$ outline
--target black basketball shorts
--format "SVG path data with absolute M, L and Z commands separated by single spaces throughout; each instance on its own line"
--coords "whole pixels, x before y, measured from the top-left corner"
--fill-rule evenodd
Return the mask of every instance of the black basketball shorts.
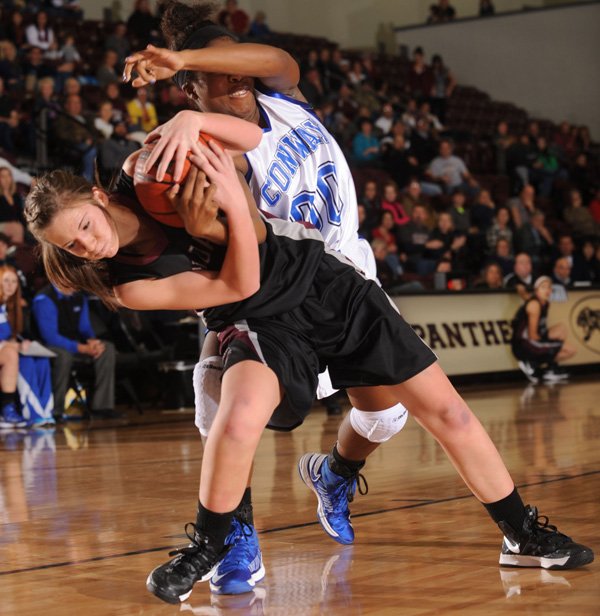
M 366 280 L 358 273 L 347 267 L 340 271 L 334 262 L 330 271 L 325 260 L 309 293 L 300 306 L 284 314 L 258 319 L 248 318 L 228 326 L 218 333 L 225 371 L 240 361 L 253 360 L 262 362 L 275 372 L 285 393 L 284 399 L 271 418 L 268 428 L 290 430 L 302 423 L 314 401 L 319 372 L 328 367 L 333 386 L 338 389 L 365 386 L 390 385 L 401 383 L 416 375 L 435 362 L 437 357 L 404 320 L 390 298 L 372 281 Z

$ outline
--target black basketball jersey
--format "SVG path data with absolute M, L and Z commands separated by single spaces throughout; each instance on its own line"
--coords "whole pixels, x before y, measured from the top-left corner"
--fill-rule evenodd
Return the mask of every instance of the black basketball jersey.
M 326 269 L 335 277 L 353 274 L 355 269 L 348 260 L 338 253 L 330 254 L 319 231 L 301 223 L 284 221 L 274 218 L 264 218 L 266 229 L 266 240 L 259 246 L 260 264 L 260 288 L 254 295 L 242 301 L 204 310 L 203 315 L 209 328 L 217 330 L 233 322 L 249 318 L 266 318 L 291 311 L 304 302 L 312 287 L 316 273 L 326 260 Z M 113 286 L 141 279 L 166 277 L 185 271 L 204 269 L 218 270 L 223 262 L 218 256 L 219 248 L 224 255 L 224 248 L 205 242 L 200 243 L 182 230 L 170 228 L 157 222 L 157 242 L 152 254 L 142 256 L 127 254 L 121 251 L 108 263 Z M 123 194 L 128 202 L 136 198 L 131 178 L 122 173 L 116 187 L 116 199 Z M 203 309 L 202 298 L 198 298 L 198 311 Z
M 518 310 L 513 321 L 513 342 L 529 338 L 528 327 L 528 322 L 527 307 L 530 302 L 536 302 L 540 304 L 541 310 L 537 329 L 540 340 L 546 340 L 548 333 L 548 329 L 547 320 L 549 307 L 549 303 L 542 304 L 536 297 L 532 297 L 525 302 Z

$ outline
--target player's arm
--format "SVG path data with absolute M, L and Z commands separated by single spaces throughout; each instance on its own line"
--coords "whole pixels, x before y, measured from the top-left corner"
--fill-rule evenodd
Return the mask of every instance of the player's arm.
M 190 150 L 194 155 L 199 153 L 198 134 L 203 132 L 217 139 L 234 157 L 257 147 L 262 137 L 262 130 L 257 125 L 229 115 L 212 113 L 203 113 L 190 110 L 186 110 L 178 113 L 170 120 L 155 129 L 146 137 L 146 142 L 154 141 L 155 145 L 145 164 L 145 170 L 149 169 L 160 159 L 156 175 L 157 181 L 162 181 L 171 160 L 175 158 L 175 166 L 173 174 L 174 179 L 179 179 L 183 171 L 185 160 Z
M 242 300 L 255 293 L 260 285 L 260 267 L 258 247 L 253 231 L 254 227 L 244 192 L 236 177 L 236 171 L 231 156 L 215 144 L 209 148 L 203 148 L 200 156 L 194 157 L 194 163 L 199 165 L 215 187 L 214 199 L 227 216 L 228 228 L 228 246 L 222 267 L 219 272 L 184 272 L 163 279 L 141 280 L 117 286 L 114 293 L 121 304 L 132 309 L 149 309 L 182 310 L 215 306 Z M 178 210 L 185 220 L 187 213 L 183 209 L 193 209 L 194 192 L 204 194 L 205 183 L 199 179 L 199 171 L 194 168 L 189 171 L 194 184 L 191 190 L 192 200 L 179 203 Z
M 258 78 L 269 88 L 294 96 L 298 85 L 300 74 L 298 65 L 289 53 L 276 47 L 255 43 L 241 43 L 232 45 L 175 51 L 148 45 L 146 49 L 130 55 L 126 60 L 123 77 L 125 81 L 129 81 L 134 70 L 139 74 L 131 83 L 136 87 L 144 86 L 157 80 L 171 77 L 178 71 L 182 70 L 239 75 Z

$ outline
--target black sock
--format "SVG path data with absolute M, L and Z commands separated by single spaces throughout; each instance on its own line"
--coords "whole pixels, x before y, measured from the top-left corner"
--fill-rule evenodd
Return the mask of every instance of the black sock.
M 237 515 L 244 523 L 254 526 L 253 514 L 253 510 L 251 494 L 251 487 L 247 487 L 240 503 L 233 514 Z
M 219 513 L 213 512 L 205 508 L 199 501 L 196 522 L 196 527 L 198 531 L 202 531 L 212 539 L 213 545 L 217 552 L 221 551 L 224 545 L 225 541 L 230 529 L 233 512 Z
M 516 487 L 509 495 L 502 499 L 493 503 L 482 503 L 489 514 L 496 523 L 505 522 L 509 524 L 517 534 L 521 533 L 523 528 L 523 524 L 526 516 L 525 507 Z
M 340 455 L 337 449 L 337 443 L 332 450 L 328 457 L 328 463 L 331 470 L 336 474 L 346 478 L 354 477 L 365 465 L 365 460 L 357 461 L 346 459 Z

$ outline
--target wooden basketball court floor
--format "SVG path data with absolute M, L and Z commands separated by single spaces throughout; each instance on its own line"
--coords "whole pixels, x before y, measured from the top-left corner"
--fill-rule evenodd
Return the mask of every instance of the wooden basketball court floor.
M 514 614 L 575 615 L 600 614 L 600 561 L 576 571 L 501 569 L 497 564 L 501 539 L 499 531 L 457 476 L 438 445 L 411 420 L 403 432 L 372 455 L 365 469 L 370 492 L 352 504 L 356 541 L 353 546 L 340 546 L 327 537 L 315 520 L 316 501 L 297 476 L 296 461 L 306 451 L 328 451 L 335 439 L 339 418 L 330 418 L 317 406 L 307 422 L 292 434 L 266 432 L 258 452 L 253 493 L 267 576 L 253 593 L 232 597 L 212 597 L 206 584 L 197 585 L 191 597 L 179 607 L 162 603 L 144 589 L 147 572 L 167 558 L 170 547 L 184 544 L 183 525 L 194 517 L 201 452 L 191 413 L 146 412 L 142 417 L 131 410 L 127 421 L 60 426 L 54 431 L 1 434 L 0 445 L 0 615 L 114 615 L 161 614 L 376 615 Z M 523 384 L 459 388 L 496 442 L 526 501 L 538 506 L 560 529 L 600 552 L 600 388 L 597 378 L 589 376 L 561 386 L 527 386 Z

